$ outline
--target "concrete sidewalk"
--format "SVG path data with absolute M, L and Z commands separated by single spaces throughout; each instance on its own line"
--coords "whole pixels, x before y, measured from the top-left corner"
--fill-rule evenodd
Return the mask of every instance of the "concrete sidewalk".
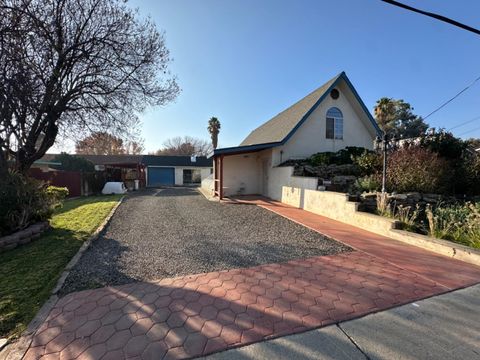
M 480 284 L 471 287 L 363 317 L 323 328 L 299 334 L 288 336 L 218 353 L 202 358 L 206 360 L 285 359 L 454 359 L 480 359 Z

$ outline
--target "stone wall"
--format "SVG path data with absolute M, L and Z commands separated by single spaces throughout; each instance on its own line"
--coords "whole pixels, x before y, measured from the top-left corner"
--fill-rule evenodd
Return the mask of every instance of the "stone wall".
M 0 238 L 0 252 L 7 250 L 12 249 L 20 245 L 28 243 L 40 237 L 43 232 L 50 228 L 48 221 L 40 222 L 41 223 L 34 224 L 25 229 L 9 235 Z

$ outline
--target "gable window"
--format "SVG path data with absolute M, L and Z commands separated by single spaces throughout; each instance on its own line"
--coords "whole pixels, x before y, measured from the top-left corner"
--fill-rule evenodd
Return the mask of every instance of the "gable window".
M 336 107 L 332 107 L 327 111 L 326 118 L 326 139 L 343 139 L 343 115 L 341 111 Z

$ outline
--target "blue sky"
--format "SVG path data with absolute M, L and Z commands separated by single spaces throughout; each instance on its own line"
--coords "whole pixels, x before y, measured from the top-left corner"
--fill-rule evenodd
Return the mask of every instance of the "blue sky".
M 209 139 L 205 124 L 211 116 L 218 116 L 222 125 L 218 146 L 235 146 L 253 129 L 307 94 L 341 71 L 345 71 L 370 110 L 381 96 L 401 98 L 413 105 L 417 114 L 426 115 L 479 76 L 480 37 L 452 26 L 384 3 L 378 0 L 282 0 L 174 0 L 134 0 L 129 3 L 139 8 L 142 15 L 150 15 L 160 29 L 165 31 L 167 45 L 174 60 L 170 68 L 178 77 L 182 92 L 175 102 L 161 108 L 152 109 L 141 115 L 146 151 L 153 151 L 161 147 L 162 142 L 169 137 L 188 135 Z M 427 120 L 431 126 L 448 128 L 480 116 L 480 80 L 466 93 Z M 445 15 L 475 27 L 480 27 L 480 2 L 469 0 L 444 1 L 426 0 L 421 1 L 403 0 L 409 4 Z M 480 137 L 480 120 L 455 129 L 454 133 L 463 137 Z

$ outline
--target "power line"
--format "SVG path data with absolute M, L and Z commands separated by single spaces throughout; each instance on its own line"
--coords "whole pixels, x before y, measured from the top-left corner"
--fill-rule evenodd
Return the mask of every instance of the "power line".
M 396 6 L 427 16 L 431 17 L 458 27 L 463 29 L 474 33 L 480 36 L 480 30 L 454 20 L 444 16 L 430 12 L 424 11 L 396 1 L 392 0 L 380 0 L 390 4 Z
M 480 130 L 480 127 L 477 127 L 459 134 L 456 136 L 461 136 L 475 131 Z
M 473 86 L 476 82 L 480 80 L 480 76 L 473 81 L 473 82 L 468 85 L 454 96 L 442 104 L 437 108 L 431 112 L 426 116 L 422 119 L 426 119 L 441 109 L 452 101 L 458 97 L 463 93 Z M 385 1 L 387 0 L 383 0 L 381 1 Z
M 479 120 L 480 118 L 480 116 L 476 117 L 467 121 L 461 123 L 456 125 L 455 126 L 448 129 L 449 131 L 463 126 L 472 122 L 476 120 Z

